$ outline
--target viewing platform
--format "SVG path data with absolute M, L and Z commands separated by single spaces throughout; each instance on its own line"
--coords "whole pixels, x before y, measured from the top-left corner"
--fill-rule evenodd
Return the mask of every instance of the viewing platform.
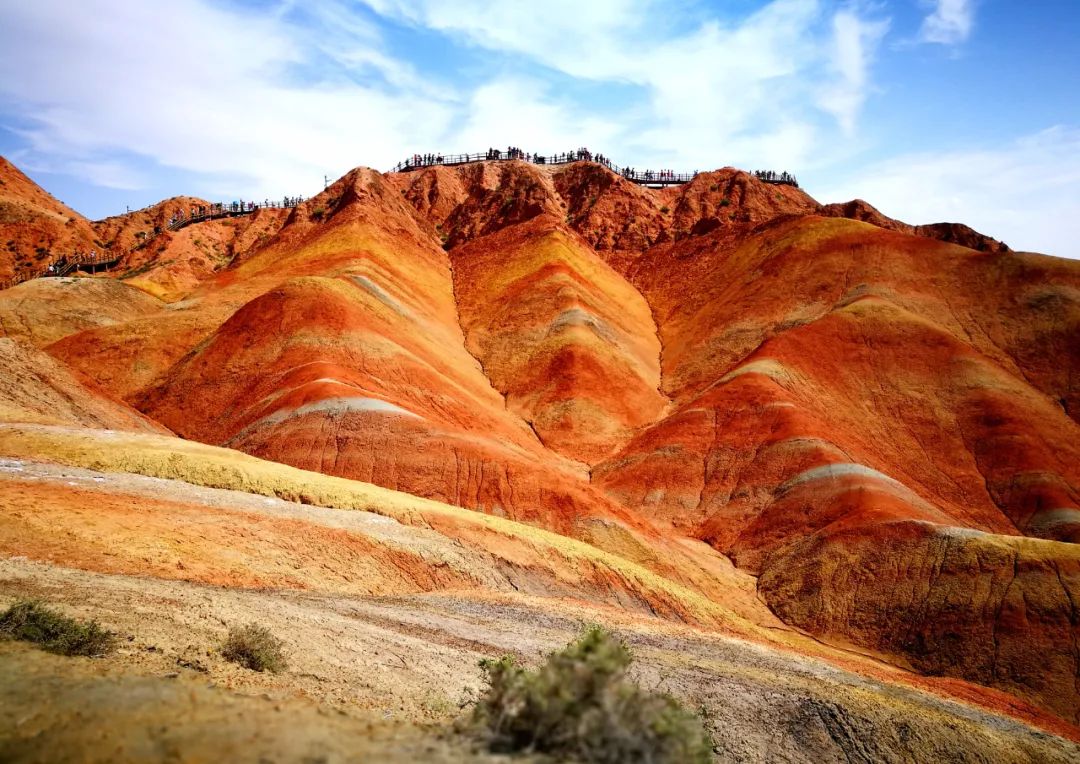
M 389 172 L 409 172 L 435 166 L 456 166 L 489 161 L 522 161 L 538 165 L 563 165 L 581 161 L 594 162 L 603 166 L 626 179 L 637 184 L 650 187 L 660 187 L 683 184 L 694 179 L 699 172 L 677 172 L 669 170 L 640 170 L 634 167 L 618 165 L 602 154 L 595 154 L 586 149 L 550 155 L 533 154 L 511 147 L 505 150 L 490 149 L 486 152 L 471 154 L 418 154 L 395 165 Z M 757 179 L 767 183 L 798 187 L 798 183 L 794 176 L 786 172 L 764 171 L 759 170 L 752 173 Z

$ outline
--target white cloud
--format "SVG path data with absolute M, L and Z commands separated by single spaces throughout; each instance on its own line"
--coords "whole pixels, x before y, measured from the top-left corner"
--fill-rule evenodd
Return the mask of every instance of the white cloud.
M 427 91 L 408 65 L 394 60 L 379 48 L 378 34 L 337 3 L 322 3 L 305 17 L 303 26 L 284 14 L 234 13 L 198 0 L 173 0 L 167 12 L 150 5 L 111 0 L 72 4 L 62 0 L 41 0 L 7 7 L 0 39 L 0 71 L 20 74 L 0 78 L 0 101 L 30 126 L 20 130 L 28 141 L 31 160 L 85 170 L 84 179 L 109 185 L 132 185 L 134 171 L 123 172 L 115 153 L 147 157 L 161 165 L 201 174 L 222 194 L 269 195 L 303 192 L 316 187 L 323 173 L 340 174 L 360 163 L 385 164 L 388 157 L 411 154 L 416 144 L 434 145 L 450 121 L 454 92 L 440 97 Z
M 954 45 L 964 42 L 969 36 L 973 27 L 975 11 L 975 0 L 924 0 L 924 4 L 932 6 L 933 10 L 924 19 L 920 29 L 920 41 L 948 45 Z
M 844 201 L 857 197 L 865 198 L 887 215 L 912 223 L 962 222 L 1017 249 L 1080 259 L 1080 128 L 1055 127 L 1002 146 L 963 151 L 912 154 L 873 164 L 817 193 L 820 201 Z
M 637 163 L 689 167 L 709 156 L 749 166 L 802 166 L 812 158 L 811 146 L 822 136 L 821 113 L 832 115 L 848 136 L 854 132 L 858 114 L 870 86 L 869 72 L 878 42 L 887 29 L 883 22 L 864 20 L 857 6 L 847 6 L 832 17 L 821 0 L 772 0 L 747 17 L 725 21 L 706 16 L 692 18 L 680 13 L 680 5 L 652 0 L 555 0 L 543 3 L 478 0 L 364 0 L 376 12 L 407 23 L 442 32 L 474 46 L 533 61 L 573 78 L 634 86 L 642 96 L 623 113 L 607 116 L 610 121 L 627 125 L 620 139 L 606 150 Z
M 526 78 L 512 78 L 506 77 L 487 83 L 476 90 L 465 107 L 468 116 L 463 125 L 454 130 L 455 151 L 482 151 L 489 147 L 505 148 L 509 137 L 518 148 L 553 152 L 585 146 L 604 147 L 613 143 L 621 129 L 617 122 L 594 117 L 569 103 L 560 103 L 542 81 Z
M 869 68 L 879 43 L 888 30 L 889 22 L 884 20 L 865 20 L 852 10 L 842 10 L 833 16 L 833 45 L 832 64 L 839 77 L 839 81 L 823 93 L 821 101 L 824 108 L 835 115 L 845 134 L 849 136 L 854 134 L 857 117 L 866 97 L 869 84 Z
M 480 47 L 526 55 L 573 76 L 613 80 L 624 75 L 636 51 L 623 49 L 619 43 L 640 27 L 642 22 L 659 4 L 653 0 L 550 0 L 543 3 L 503 0 L 364 0 L 376 13 L 456 36 Z
M 40 0 L 8 8 L 0 38 L 0 71 L 20 73 L 0 79 L 0 101 L 23 122 L 31 160 L 81 174 L 84 180 L 129 188 L 140 177 L 128 159 L 139 156 L 204 178 L 202 193 L 259 196 L 309 190 L 324 173 L 339 174 L 360 163 L 384 167 L 415 151 L 470 150 L 511 142 L 532 150 L 551 151 L 584 144 L 634 164 L 694 169 L 703 161 L 796 169 L 820 155 L 813 147 L 830 141 L 830 116 L 850 135 L 871 82 L 868 73 L 882 25 L 862 19 L 854 7 L 833 14 L 822 0 L 772 0 L 747 17 L 721 21 L 691 3 L 681 5 L 653 0 L 551 0 L 545 4 L 484 0 L 365 0 L 379 14 L 452 37 L 457 42 L 559 72 L 493 66 L 486 79 L 457 77 L 452 59 L 432 82 L 384 46 L 379 23 L 344 0 L 305 3 L 283 0 L 271 8 L 238 10 L 204 0 L 173 0 L 168 12 L 123 0 Z M 609 82 L 632 94 L 601 109 L 557 89 L 567 79 L 602 87 Z

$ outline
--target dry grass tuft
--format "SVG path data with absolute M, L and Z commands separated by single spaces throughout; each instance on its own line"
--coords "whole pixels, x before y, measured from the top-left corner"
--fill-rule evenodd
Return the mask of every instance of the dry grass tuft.
M 480 662 L 487 676 L 488 689 L 475 708 L 473 721 L 485 734 L 492 750 L 506 752 L 526 751 L 543 753 L 593 764 L 649 763 L 653 764 L 711 762 L 711 743 L 697 717 L 682 708 L 673 697 L 647 692 L 628 679 L 626 672 L 633 658 L 628 649 L 605 629 L 595 626 L 586 629 L 577 641 L 550 656 L 536 672 L 521 667 L 510 656 Z
M 115 636 L 103 628 L 95 621 L 85 622 L 67 617 L 37 601 L 23 600 L 15 603 L 0 615 L 0 634 L 8 638 L 35 643 L 52 653 L 70 656 L 100 656 L 109 652 L 115 647 Z
M 284 654 L 282 642 L 265 627 L 255 624 L 249 624 L 242 627 L 231 627 L 221 652 L 224 658 L 254 671 L 279 673 L 287 667 L 287 661 Z

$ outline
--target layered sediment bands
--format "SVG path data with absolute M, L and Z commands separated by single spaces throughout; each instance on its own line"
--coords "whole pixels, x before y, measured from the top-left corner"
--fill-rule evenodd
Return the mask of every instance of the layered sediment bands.
M 92 328 L 113 326 L 160 312 L 165 306 L 160 300 L 117 280 L 102 278 L 41 278 L 28 281 L 0 293 L 0 337 L 25 338 L 40 347 L 60 340 L 69 335 Z
M 820 638 L 856 646 L 927 673 L 961 677 L 1027 697 L 1075 723 L 1080 719 L 1080 653 L 1076 650 L 1080 639 L 1080 547 L 1058 542 L 987 534 L 967 529 L 905 520 L 868 527 L 829 530 L 789 544 L 768 557 L 759 580 L 759 591 L 780 618 Z
M 116 324 L 90 328 L 64 337 L 46 348 L 50 354 L 94 381 L 113 395 L 131 403 L 228 317 L 230 312 L 228 308 L 194 309 L 189 306 L 172 306 L 164 311 Z
M 383 249 L 375 236 L 368 236 L 359 212 L 344 205 L 327 227 L 295 233 L 286 228 L 282 236 L 303 236 L 301 246 L 314 259 L 336 263 L 337 277 L 294 278 L 253 299 L 169 371 L 163 381 L 140 400 L 140 405 L 187 436 L 222 444 L 297 466 L 355 478 L 494 513 L 549 523 L 568 531 L 580 516 L 596 513 L 612 516 L 615 507 L 587 487 L 577 469 L 546 452 L 525 423 L 506 411 L 503 399 L 491 386 L 475 359 L 466 352 L 458 323 L 446 255 L 429 243 Z M 264 281 L 305 261 L 294 252 L 272 261 L 277 244 L 239 268 Z M 250 288 L 250 280 L 228 287 L 232 292 Z M 420 233 L 407 215 L 401 223 Z
M 751 580 L 713 555 L 659 539 L 645 547 L 655 559 L 638 562 L 633 544 L 624 543 L 618 554 L 543 529 L 350 480 L 331 477 L 268 462 L 234 451 L 158 436 L 0 423 L 0 478 L 10 511 L 0 515 L 0 548 L 19 549 L 34 559 L 61 559 L 73 567 L 245 587 L 279 586 L 358 594 L 401 593 L 479 586 L 551 596 L 580 598 L 748 636 L 768 637 L 777 624 L 753 596 Z M 22 458 L 29 454 L 58 464 L 98 471 L 78 474 Z M 71 529 L 65 537 L 41 532 L 54 524 Z M 124 539 L 118 551 L 110 547 L 111 536 Z M 623 531 L 623 541 L 648 542 Z
M 536 474 L 545 470 L 540 446 L 524 424 L 505 414 L 501 398 L 493 391 L 451 328 L 438 326 L 406 297 L 363 276 L 296 279 L 252 301 L 171 370 L 165 384 L 148 395 L 144 407 L 163 422 L 172 422 L 182 434 L 212 443 L 222 443 L 296 466 L 364 480 L 497 513 L 543 515 L 560 512 Z M 568 507 L 588 504 L 580 486 L 577 499 L 566 498 Z M 568 471 L 563 482 L 573 487 L 578 478 Z
M 168 298 L 168 304 L 106 281 L 34 283 L 0 295 L 0 326 L 6 335 L 31 338 L 49 357 L 22 346 L 9 354 L 4 419 L 79 427 L 50 441 L 40 428 L 1 433 L 10 457 L 31 454 L 69 465 L 175 480 L 142 514 L 114 495 L 95 518 L 85 485 L 45 491 L 21 479 L 18 512 L 1 518 L 11 551 L 62 525 L 79 536 L 44 539 L 35 552 L 106 570 L 105 539 L 124 539 L 123 574 L 174 577 L 162 538 L 197 547 L 200 522 L 212 537 L 188 580 L 225 586 L 338 587 L 351 594 L 406 594 L 464 587 L 577 598 L 771 640 L 915 682 L 930 682 L 907 669 L 960 677 L 1003 690 L 977 689 L 957 678 L 931 682 L 944 693 L 1018 710 L 1028 700 L 1076 722 L 1075 675 L 1075 548 L 1058 542 L 1080 540 L 1080 277 L 1076 262 L 1005 251 L 957 226 L 921 231 L 968 245 L 946 244 L 859 203 L 824 209 L 800 190 L 725 168 L 664 190 L 638 186 L 592 162 L 559 166 L 491 162 L 386 175 L 360 168 L 290 211 L 245 218 L 231 233 L 215 222 L 192 225 L 124 265 L 130 282 Z M 368 509 L 445 539 L 377 538 L 340 517 L 303 518 L 303 507 L 217 512 L 179 495 L 178 480 L 258 492 L 331 510 Z M 85 427 L 140 427 L 132 412 L 96 385 L 186 437 L 120 444 L 114 433 L 94 439 Z M 794 634 L 757 600 L 756 575 L 770 607 L 791 624 L 907 668 L 897 670 Z M 367 486 L 362 501 L 337 478 L 297 474 L 288 465 L 366 481 L 447 503 L 434 505 Z M 149 222 L 134 212 L 108 235 L 126 247 Z M 196 240 L 229 256 L 228 264 L 193 260 Z M 828 709 L 807 710 L 832 734 L 848 734 Z M 330 566 L 309 574 L 291 573 L 287 565 L 314 566 L 323 547 Z M 1036 675 L 1040 649 L 1048 655 L 1047 679 Z M 288 563 L 260 560 L 259 546 Z M 460 545 L 468 559 L 442 555 Z M 221 452 L 193 440 L 248 452 Z M 246 561 L 229 568 L 232 549 Z
M 834 308 L 864 296 L 879 296 L 938 326 L 1065 407 L 1075 417 L 1080 364 L 1080 300 L 1080 274 L 1069 261 L 1035 255 L 981 253 L 919 237 L 900 234 L 855 221 L 806 215 L 776 219 L 740 234 L 729 228 L 653 248 L 628 267 L 630 278 L 651 304 L 664 348 L 664 391 L 679 399 L 693 396 L 736 366 L 768 338 L 815 320 Z
M 468 348 L 478 358 L 494 387 L 506 396 L 507 407 L 531 424 L 544 444 L 558 453 L 592 464 L 626 441 L 635 429 L 654 421 L 668 403 L 660 393 L 659 346 L 649 308 L 636 289 L 580 242 L 577 236 L 542 220 L 513 227 L 459 248 L 452 253 L 458 306 Z
M 1020 532 L 1064 539 L 1075 537 L 1079 456 L 1077 425 L 1044 396 L 936 326 L 882 299 L 864 298 L 770 340 L 716 384 L 631 441 L 619 454 L 594 469 L 594 481 L 620 502 L 695 528 L 697 533 L 753 570 L 761 552 L 795 534 L 811 532 L 838 519 L 834 499 L 844 481 L 864 484 L 870 493 L 886 493 L 906 506 L 887 512 L 1010 535 Z M 876 502 L 857 502 L 840 515 L 876 512 Z
M 207 221 L 172 232 L 163 232 L 144 247 L 130 252 L 118 266 L 118 276 L 133 286 L 172 302 L 183 298 L 237 260 L 249 256 L 251 252 L 266 244 L 280 229 L 290 212 L 285 209 L 261 209 L 242 217 Z
M 1064 325 L 1024 312 L 1010 300 L 972 300 L 970 295 L 1004 291 L 989 285 L 1008 278 L 1014 296 L 1022 295 L 1041 279 L 1045 293 L 1069 293 L 1075 277 L 1065 263 L 1039 257 L 1008 264 L 996 256 L 977 255 L 924 240 L 901 236 L 872 246 L 867 242 L 894 235 L 864 226 L 861 248 L 873 249 L 875 260 L 851 256 L 854 241 L 830 224 L 813 223 L 811 219 L 768 227 L 722 260 L 699 239 L 692 257 L 676 264 L 690 271 L 686 281 L 695 287 L 673 295 L 667 282 L 678 274 L 654 251 L 656 272 L 641 271 L 637 280 L 655 306 L 664 346 L 665 386 L 692 405 L 693 393 L 715 382 L 717 371 L 752 370 L 751 362 L 779 362 L 788 375 L 787 389 L 803 393 L 801 401 L 829 420 L 841 415 L 854 431 L 874 429 L 872 437 L 838 443 L 845 451 L 857 450 L 857 459 L 888 472 L 908 460 L 963 460 L 972 435 L 955 427 L 963 396 L 975 396 L 974 388 L 1005 388 L 1022 403 L 1028 428 L 1050 432 L 1040 437 L 1057 444 L 1074 441 L 1056 398 L 1062 390 L 1073 396 L 1076 349 L 1060 346 L 1065 337 L 1077 337 L 1070 309 L 1063 312 Z M 831 318 L 815 329 L 815 322 L 849 303 L 859 311 L 871 311 L 870 295 L 903 310 L 904 320 L 880 320 L 847 337 L 829 336 Z M 957 484 L 958 474 L 971 473 L 971 463 L 944 471 L 916 469 L 899 479 L 937 478 L 940 494 L 962 507 L 984 492 L 979 473 Z M 1045 331 L 1046 347 L 1061 350 L 1059 360 L 1068 371 L 1053 370 L 1027 340 L 1040 331 Z M 829 233 L 829 242 L 810 257 L 795 252 L 813 240 L 811 234 Z M 938 250 L 936 260 L 916 259 L 913 250 Z M 720 275 L 697 278 L 699 266 L 717 269 Z M 962 436 L 942 444 L 937 429 Z M 733 286 L 742 272 L 758 274 Z M 898 434 L 907 442 L 901 449 L 894 445 Z M 815 394 L 800 390 L 812 381 Z M 784 238 L 796 233 L 800 243 Z M 869 374 L 874 384 L 860 381 Z M 828 440 L 842 438 L 830 431 Z M 986 304 L 1003 306 L 994 312 Z
M 166 429 L 101 390 L 88 379 L 69 369 L 24 339 L 0 339 L 0 421 L 62 425 L 159 433 L 168 433 Z
M 358 170 L 342 178 L 323 194 L 290 211 L 287 225 L 263 244 L 238 253 L 230 268 L 210 276 L 183 299 L 152 317 L 89 330 L 67 337 L 48 349 L 70 365 L 99 380 L 112 394 L 134 401 L 155 383 L 161 383 L 171 367 L 210 335 L 246 303 L 296 277 L 347 274 L 372 279 L 371 272 L 383 267 L 379 281 L 387 281 L 386 262 L 395 264 L 388 271 L 398 288 L 423 297 L 443 324 L 453 325 L 456 321 L 445 256 L 413 217 L 414 211 L 387 188 L 375 172 Z M 433 278 L 426 272 L 441 273 L 446 289 L 428 289 Z M 395 246 L 414 256 L 395 261 Z M 266 327 L 251 327 L 258 334 Z M 196 230 L 208 223 L 191 226 Z

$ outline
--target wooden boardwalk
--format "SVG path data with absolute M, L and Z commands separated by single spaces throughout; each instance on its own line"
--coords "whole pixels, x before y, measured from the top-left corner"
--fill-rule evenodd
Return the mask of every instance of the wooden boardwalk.
M 108 270 L 115 266 L 123 256 L 107 252 L 95 253 L 78 253 L 71 255 L 64 255 L 45 266 L 37 269 L 25 270 L 4 281 L 0 282 L 0 290 L 7 289 L 29 280 L 42 277 L 61 277 L 66 276 L 77 270 L 87 270 L 91 273 Z
M 127 253 L 95 252 L 64 254 L 46 265 L 17 272 L 13 277 L 0 282 L 0 290 L 4 290 L 33 279 L 45 277 L 64 277 L 76 271 L 85 271 L 92 274 L 110 270 L 122 260 Z M 284 200 L 280 202 L 246 203 L 215 203 L 206 207 L 194 208 L 191 214 L 176 216 L 162 229 L 156 230 L 133 248 L 131 253 L 144 248 L 165 231 L 174 232 L 193 224 L 218 219 L 240 217 L 250 215 L 261 209 L 294 207 L 300 201 L 298 196 L 296 201 Z M 195 208 L 206 211 L 194 212 Z
M 640 170 L 627 166 L 620 167 L 603 155 L 590 152 L 585 149 L 547 156 L 532 154 L 514 149 L 504 151 L 496 150 L 472 154 L 432 154 L 416 155 L 395 165 L 389 172 L 409 172 L 436 166 L 457 166 L 474 163 L 493 161 L 523 161 L 538 165 L 561 165 L 582 161 L 595 162 L 630 181 L 647 187 L 660 187 L 683 184 L 691 181 L 698 175 L 697 171 L 690 173 L 679 173 L 668 170 Z M 763 182 L 798 187 L 795 177 L 786 172 L 754 171 L 754 176 Z

